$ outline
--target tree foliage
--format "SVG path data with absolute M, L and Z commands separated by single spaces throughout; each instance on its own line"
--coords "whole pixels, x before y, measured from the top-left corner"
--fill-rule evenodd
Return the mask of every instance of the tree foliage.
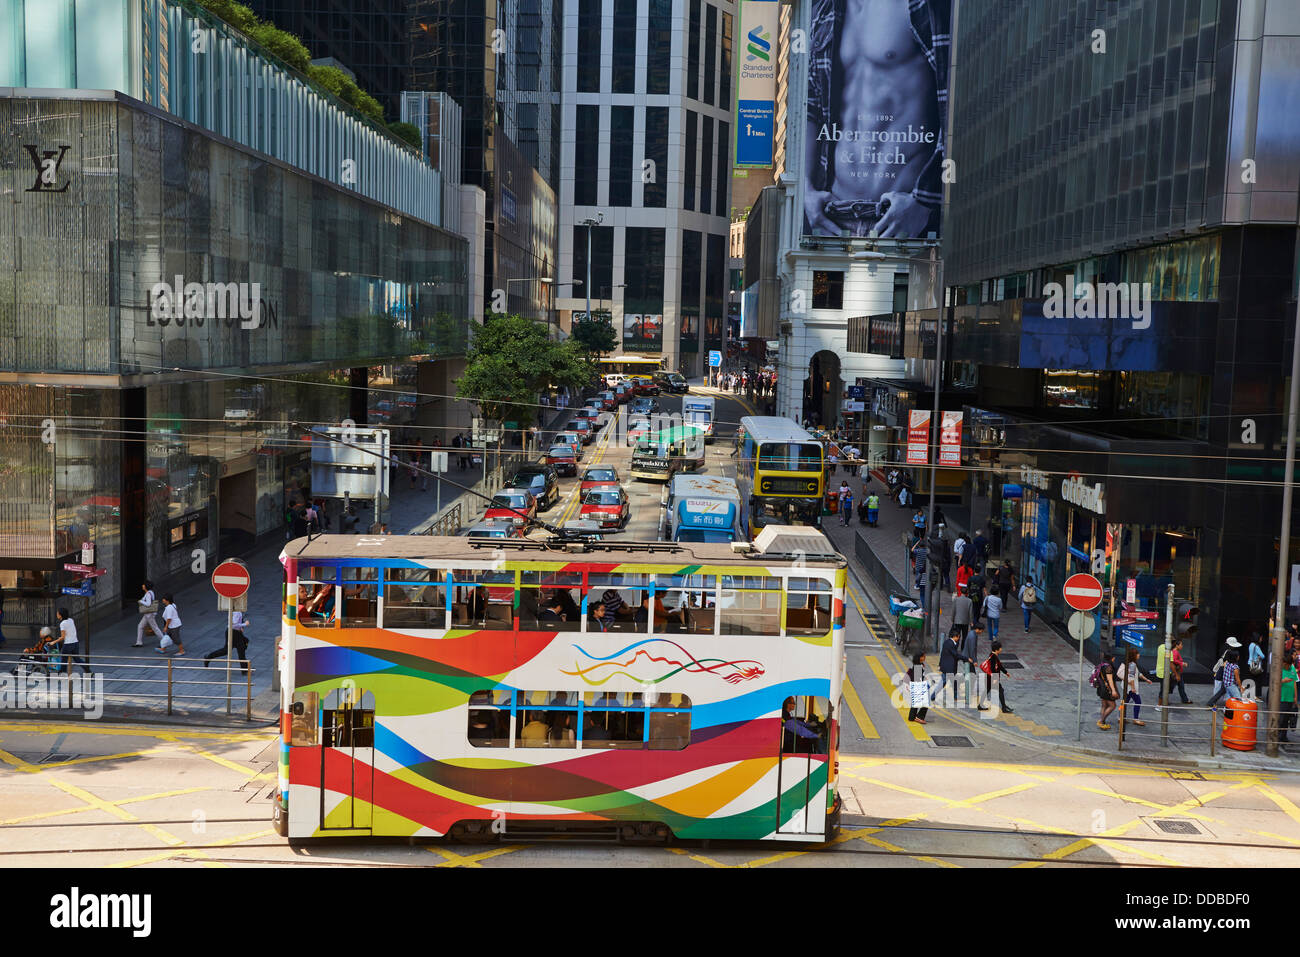
M 421 136 L 419 128 L 413 124 L 406 122 L 398 121 L 388 125 L 391 133 L 407 142 L 417 150 L 422 150 Z
M 618 344 L 618 338 L 608 317 L 598 316 L 591 319 L 573 322 L 571 331 L 572 337 L 589 355 L 599 356 L 614 351 Z
M 573 339 L 557 342 L 549 338 L 547 326 L 517 315 L 496 316 L 481 327 L 476 327 L 467 357 L 466 373 L 457 381 L 457 396 L 478 403 L 484 417 L 502 422 L 515 421 L 524 429 L 534 422 L 538 394 L 553 388 L 563 387 L 576 391 L 588 384 L 594 375 L 593 365 L 586 350 Z

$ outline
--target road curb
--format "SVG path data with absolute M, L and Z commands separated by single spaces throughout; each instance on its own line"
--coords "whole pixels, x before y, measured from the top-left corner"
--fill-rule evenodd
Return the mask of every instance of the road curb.
M 169 715 L 152 712 L 133 711 L 127 712 L 119 710 L 120 706 L 106 706 L 100 718 L 86 719 L 83 711 L 74 711 L 66 709 L 41 709 L 7 710 L 0 713 L 0 720 L 20 720 L 38 722 L 56 722 L 85 721 L 88 727 L 101 723 L 165 725 L 191 728 L 197 730 L 206 730 L 205 726 L 217 731 L 238 730 L 259 731 L 278 727 L 278 715 L 255 712 L 251 721 L 235 715 L 204 715 L 201 720 L 198 716 Z

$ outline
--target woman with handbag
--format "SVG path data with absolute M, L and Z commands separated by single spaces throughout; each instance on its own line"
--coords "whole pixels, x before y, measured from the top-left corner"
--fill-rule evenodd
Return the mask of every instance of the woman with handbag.
M 999 701 L 1001 712 L 1005 714 L 1011 714 L 1015 712 L 1006 704 L 1005 693 L 1001 675 L 1009 677 L 1009 672 L 999 658 L 1003 643 L 999 641 L 993 641 L 990 647 L 990 654 L 980 667 L 985 676 L 986 696 L 991 698 L 991 687 L 995 675 L 999 676 L 998 681 Z
M 1096 685 L 1097 694 L 1101 701 L 1101 711 L 1097 726 L 1099 730 L 1107 731 L 1111 729 L 1110 725 L 1106 723 L 1106 719 L 1117 707 L 1118 694 L 1115 684 L 1114 652 L 1104 650 L 1099 664 Z
M 925 652 L 914 653 L 909 673 L 909 692 L 910 706 L 907 721 L 925 724 L 925 718 L 931 698 L 931 692 L 929 683 L 925 676 Z
M 156 614 L 159 610 L 157 601 L 152 588 L 152 582 L 146 579 L 142 583 L 142 596 L 137 603 L 141 617 L 137 629 L 137 640 L 132 647 L 144 647 L 143 640 L 146 625 L 150 628 L 155 636 L 161 640 L 163 634 L 157 623 Z

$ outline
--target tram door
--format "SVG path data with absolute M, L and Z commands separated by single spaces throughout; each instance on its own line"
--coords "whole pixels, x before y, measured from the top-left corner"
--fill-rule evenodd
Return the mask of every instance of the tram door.
M 368 829 L 372 826 L 371 805 L 373 789 L 375 699 L 373 693 L 354 687 L 345 687 L 328 692 L 323 703 L 321 725 L 322 784 L 321 789 L 321 829 Z
M 824 794 L 825 781 L 821 772 L 826 766 L 829 752 L 830 710 L 828 698 L 800 696 L 787 699 L 783 707 L 780 734 L 780 756 L 778 770 L 777 830 L 778 834 L 823 834 L 825 827 L 824 809 L 816 808 L 810 818 L 809 803 Z

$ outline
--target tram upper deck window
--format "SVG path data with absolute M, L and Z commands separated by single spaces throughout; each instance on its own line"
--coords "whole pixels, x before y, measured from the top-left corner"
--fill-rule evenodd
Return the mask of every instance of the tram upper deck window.
M 681 750 L 689 744 L 691 701 L 683 693 L 637 692 L 505 691 L 476 691 L 469 699 L 467 736 L 474 747 L 618 749 Z
M 374 567 L 344 567 L 340 569 L 342 584 L 343 607 L 342 628 L 377 627 L 378 621 L 378 569 Z
M 581 573 L 523 571 L 521 575 L 519 614 L 521 630 L 560 631 L 580 631 L 582 626 L 581 617 L 582 579 Z
M 424 568 L 391 568 L 386 571 L 384 590 L 384 627 L 442 629 L 446 627 L 446 590 L 444 573 L 439 570 Z
M 760 576 L 722 576 L 719 604 L 720 622 L 720 635 L 766 635 L 775 636 L 780 634 L 781 579 Z
M 645 632 L 648 628 L 649 602 L 649 576 L 642 574 L 589 574 L 589 584 L 590 590 L 588 599 L 589 631 Z
M 833 623 L 831 585 L 823 580 L 808 578 L 790 578 L 787 590 L 785 628 L 787 635 L 816 636 L 824 635 L 831 631 Z
M 311 566 L 299 569 L 298 584 L 297 618 L 300 627 L 307 628 L 336 627 L 337 577 L 338 571 L 335 567 Z
M 700 634 L 713 634 L 716 613 L 715 604 L 715 577 L 702 575 L 681 576 L 671 575 L 654 575 L 655 598 L 652 604 L 653 623 L 652 630 L 657 634 L 689 633 Z
M 452 627 L 482 630 L 509 630 L 513 628 L 515 594 L 514 573 L 485 570 L 458 569 L 452 571 L 453 581 Z

